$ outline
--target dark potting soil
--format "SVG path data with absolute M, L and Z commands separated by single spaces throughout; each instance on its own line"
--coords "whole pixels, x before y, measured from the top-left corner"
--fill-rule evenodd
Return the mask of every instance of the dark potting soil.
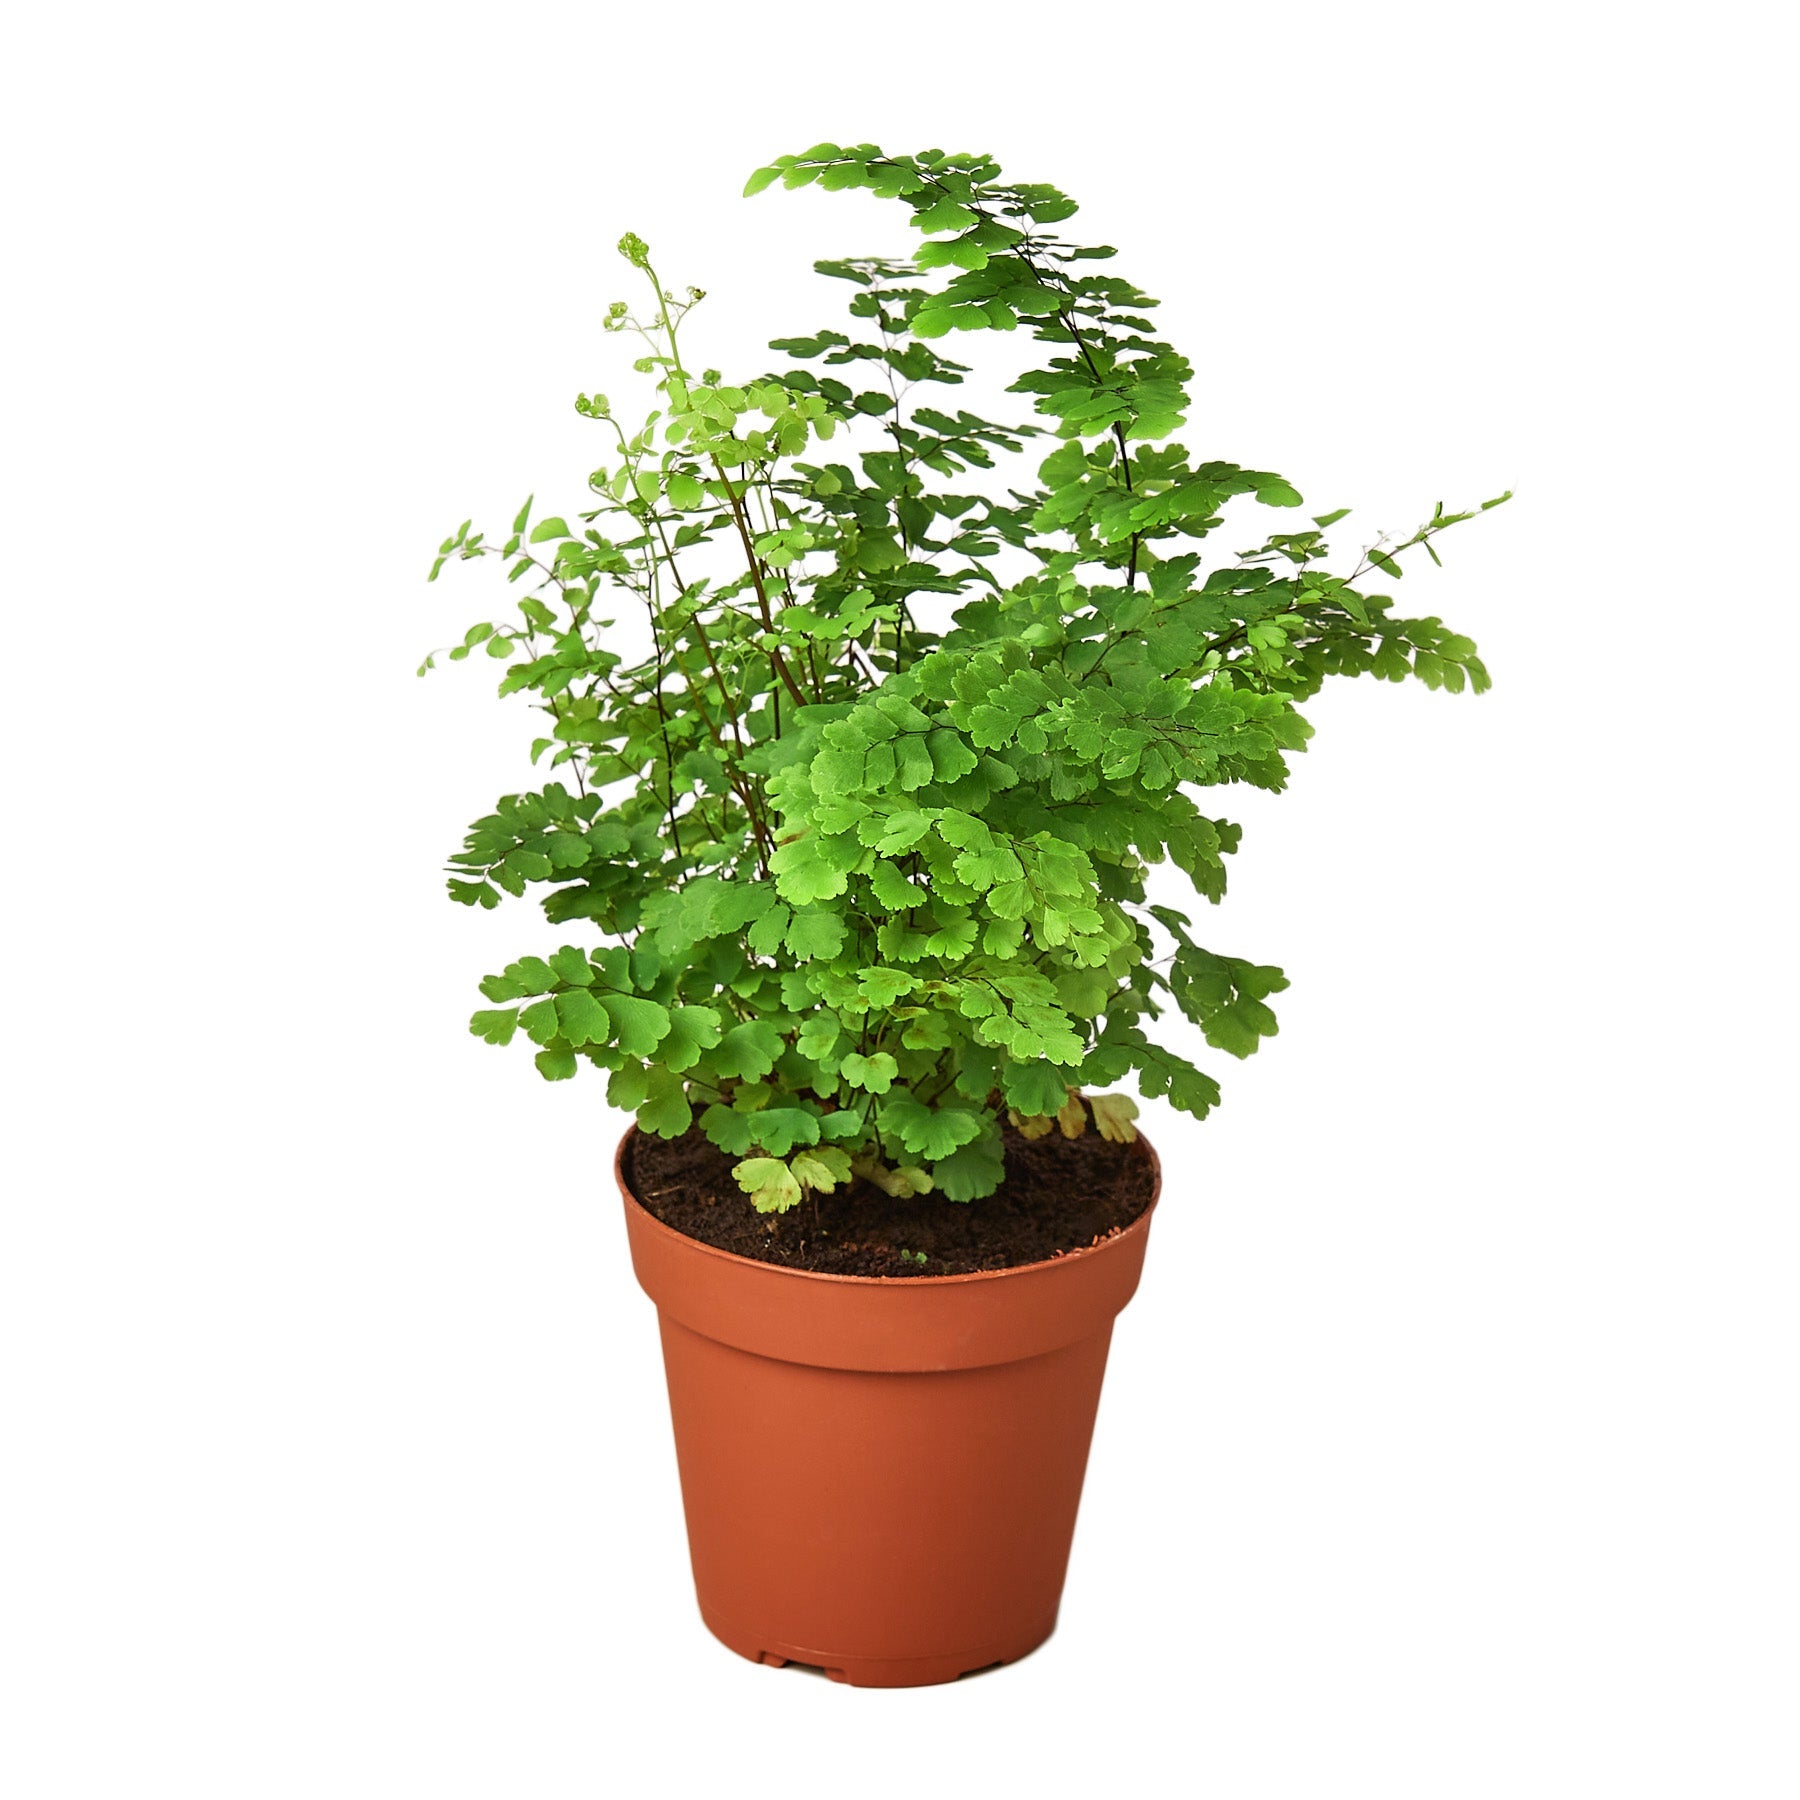
M 750 1259 L 819 1273 L 881 1277 L 941 1276 L 1016 1267 L 1094 1244 L 1128 1226 L 1147 1209 L 1153 1194 L 1152 1163 L 1143 1144 L 1110 1144 L 1091 1131 L 1071 1141 L 1057 1132 L 1029 1141 L 1008 1125 L 1004 1134 L 1006 1177 L 995 1194 L 972 1202 L 954 1203 L 937 1194 L 895 1199 L 860 1177 L 847 1189 L 803 1201 L 784 1215 L 759 1215 L 733 1179 L 734 1159 L 715 1148 L 696 1127 L 675 1141 L 634 1133 L 624 1169 L 633 1194 L 662 1223 L 701 1242 Z

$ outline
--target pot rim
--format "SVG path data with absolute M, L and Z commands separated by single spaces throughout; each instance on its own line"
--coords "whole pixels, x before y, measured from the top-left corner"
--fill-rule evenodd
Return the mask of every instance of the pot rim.
M 625 1150 L 639 1129 L 634 1121 L 620 1138 L 613 1161 L 615 1179 L 623 1197 L 649 1227 L 694 1252 L 742 1267 L 812 1282 L 886 1290 L 992 1282 L 1070 1264 L 1116 1248 L 1147 1230 L 1161 1194 L 1161 1163 L 1154 1146 L 1141 1131 L 1137 1136 L 1151 1162 L 1152 1192 L 1149 1204 L 1133 1222 L 1092 1244 L 1078 1246 L 1045 1259 L 1005 1268 L 936 1276 L 853 1276 L 801 1269 L 737 1255 L 670 1227 L 648 1210 L 630 1188 L 624 1169 Z

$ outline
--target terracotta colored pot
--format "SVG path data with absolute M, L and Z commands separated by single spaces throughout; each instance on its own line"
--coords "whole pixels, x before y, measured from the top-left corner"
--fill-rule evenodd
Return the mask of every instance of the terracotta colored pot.
M 730 1648 L 760 1663 L 804 1662 L 854 1686 L 922 1686 L 1024 1656 L 1050 1635 L 1055 1623 L 1114 1318 L 1136 1289 L 1148 1238 L 1149 1210 L 1118 1236 L 1047 1261 L 987 1274 L 887 1279 L 821 1275 L 764 1264 L 710 1247 L 664 1226 L 635 1201 L 624 1184 L 624 1143 L 616 1160 L 636 1276 L 658 1308 L 696 1591 L 704 1623 Z

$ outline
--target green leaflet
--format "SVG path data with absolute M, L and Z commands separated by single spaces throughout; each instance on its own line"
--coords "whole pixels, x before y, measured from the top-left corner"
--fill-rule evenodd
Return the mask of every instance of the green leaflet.
M 930 1162 L 948 1156 L 960 1146 L 970 1142 L 982 1132 L 986 1115 L 959 1103 L 933 1107 L 924 1105 L 909 1090 L 897 1090 L 879 1105 L 882 1131 L 897 1136 L 908 1152 Z
M 894 1056 L 878 1052 L 869 1056 L 853 1053 L 843 1058 L 839 1069 L 843 1079 L 851 1086 L 876 1094 L 886 1094 L 898 1073 L 898 1065 Z
M 626 1059 L 609 1076 L 606 1093 L 608 1104 L 622 1111 L 635 1112 L 650 1095 L 650 1071 L 645 1063 L 637 1059 Z
M 947 729 L 939 729 L 931 732 L 926 742 L 933 772 L 937 780 L 946 784 L 954 783 L 975 769 L 980 759 L 957 732 Z
M 707 1060 L 720 1077 L 760 1079 L 771 1071 L 782 1052 L 784 1041 L 781 1033 L 771 1024 L 761 1019 L 742 1023 L 725 1032 Z
M 646 1097 L 638 1106 L 635 1119 L 640 1129 L 665 1137 L 678 1137 L 685 1133 L 692 1121 L 692 1110 L 686 1095 L 685 1085 L 676 1073 L 661 1068 L 652 1068 L 649 1074 Z
M 904 810 L 890 815 L 883 821 L 875 847 L 886 857 L 901 854 L 918 842 L 931 827 L 935 815 L 919 810 Z
M 816 1145 L 820 1140 L 819 1116 L 806 1107 L 767 1107 L 748 1116 L 751 1140 L 772 1154 L 785 1155 L 799 1145 Z
M 925 740 L 915 736 L 905 736 L 895 740 L 894 748 L 896 765 L 894 778 L 902 791 L 911 793 L 931 782 L 935 775 L 934 761 Z
M 789 1163 L 790 1171 L 804 1188 L 828 1191 L 851 1180 L 851 1159 L 847 1153 L 836 1147 L 826 1146 L 813 1150 L 804 1150 L 792 1156 Z
M 638 997 L 610 994 L 605 997 L 605 1010 L 612 1022 L 616 1044 L 629 1055 L 650 1056 L 670 1030 L 671 1016 L 667 1009 L 655 1002 Z
M 519 1016 L 519 1008 L 497 1011 L 478 1011 L 473 1014 L 470 1024 L 471 1032 L 491 1044 L 503 1046 L 512 1041 Z
M 750 926 L 745 936 L 749 948 L 760 956 L 768 957 L 778 954 L 787 937 L 788 927 L 793 917 L 791 909 L 786 904 L 776 903 Z
M 586 987 L 570 990 L 560 995 L 555 1004 L 555 1013 L 561 1036 L 574 1046 L 592 1043 L 607 1043 L 613 1035 L 613 1021 L 608 1011 Z M 646 1050 L 654 1045 L 645 1045 Z
M 529 1038 L 535 1043 L 547 1046 L 558 1038 L 560 1030 L 557 1005 L 555 1001 L 546 999 L 522 1010 L 519 1015 L 519 1021 Z
M 700 1125 L 707 1138 L 718 1148 L 727 1154 L 737 1156 L 745 1155 L 755 1142 L 751 1115 L 722 1104 L 714 1103 L 706 1108 L 700 1119 Z
M 583 987 L 590 985 L 594 979 L 594 970 L 585 951 L 576 946 L 564 946 L 554 953 L 549 960 L 549 966 L 559 980 Z
M 830 1057 L 843 1036 L 838 1020 L 831 1013 L 813 1013 L 801 1023 L 797 1038 L 797 1047 L 801 1054 L 815 1063 L 823 1063 Z
M 918 988 L 919 978 L 904 970 L 878 966 L 862 970 L 856 978 L 859 998 L 866 1007 L 879 1008 L 891 1006 L 896 1000 Z
M 1005 1067 L 1003 1089 L 1008 1106 L 1026 1117 L 1048 1117 L 1054 1115 L 1064 1104 L 1068 1091 L 1068 1085 L 1064 1072 L 1055 1065 L 1044 1061 L 1012 1061 Z
M 842 895 L 848 886 L 848 873 L 860 856 L 861 847 L 852 840 L 812 835 L 780 848 L 770 862 L 780 896 L 794 906 L 805 906 Z
M 800 1183 L 787 1164 L 773 1157 L 764 1156 L 748 1159 L 736 1165 L 733 1174 L 739 1185 L 750 1197 L 757 1210 L 766 1213 L 781 1213 L 800 1203 L 802 1192 Z
M 829 959 L 835 957 L 842 948 L 846 934 L 846 923 L 836 914 L 822 907 L 809 906 L 793 914 L 784 939 L 787 947 L 801 962 L 816 958 Z
M 697 1005 L 682 1005 L 670 1010 L 667 1036 L 658 1045 L 660 1060 L 672 1071 L 681 1072 L 693 1067 L 703 1052 L 717 1046 L 722 1035 L 720 1014 L 713 1008 Z
M 494 664 L 499 691 L 530 703 L 532 788 L 499 797 L 447 860 L 450 899 L 483 912 L 529 897 L 554 929 L 552 940 L 484 978 L 470 1033 L 498 1047 L 523 1037 L 546 1080 L 602 1069 L 609 1103 L 665 1137 L 699 1129 L 732 1159 L 748 1203 L 775 1214 L 862 1176 L 893 1191 L 977 1203 L 1004 1179 L 1003 1113 L 1131 1142 L 1135 1107 L 1124 1094 L 1070 1094 L 1122 1081 L 1204 1117 L 1219 1086 L 1150 1034 L 1177 1011 L 1218 1051 L 1245 1058 L 1274 1035 L 1281 970 L 1202 948 L 1189 916 L 1148 899 L 1172 870 L 1216 903 L 1240 835 L 1198 791 L 1237 782 L 1279 792 L 1312 737 L 1304 709 L 1330 677 L 1366 675 L 1460 695 L 1490 685 L 1474 643 L 1437 618 L 1399 616 L 1393 586 L 1445 531 L 1504 503 L 1506 494 L 1337 555 L 1327 539 L 1343 512 L 1307 514 L 1288 480 L 1178 443 L 1198 376 L 1155 323 L 1156 301 L 1116 271 L 1111 250 L 1061 238 L 1076 204 L 1056 188 L 1012 180 L 990 156 L 824 143 L 762 165 L 745 191 L 815 186 L 896 201 L 919 234 L 913 256 L 820 262 L 848 315 L 773 341 L 774 370 L 693 368 L 679 323 L 699 294 L 657 274 L 645 241 L 627 232 L 619 247 L 638 294 L 604 314 L 658 392 L 649 418 L 625 420 L 600 393 L 575 399 L 609 461 L 576 470 L 560 515 L 525 505 L 492 541 L 468 519 L 438 544 L 427 579 L 493 576 L 481 619 L 454 621 L 426 663 Z M 1000 331 L 1016 404 L 992 420 L 949 397 Z M 653 642 L 612 636 L 612 619 L 649 615 Z
M 876 900 L 883 906 L 891 910 L 906 911 L 918 905 L 925 899 L 925 891 L 908 879 L 896 864 L 884 859 L 876 862 L 870 873 L 870 886 Z
M 931 1172 L 936 1187 L 951 1202 L 966 1203 L 990 1195 L 999 1186 L 1004 1174 L 1002 1139 L 999 1131 L 990 1120 L 977 1136 L 934 1163 Z

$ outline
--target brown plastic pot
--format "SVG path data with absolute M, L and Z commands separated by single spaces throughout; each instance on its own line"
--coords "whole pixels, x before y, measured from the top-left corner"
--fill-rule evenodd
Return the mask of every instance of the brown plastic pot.
M 822 1275 L 760 1263 L 705 1245 L 662 1224 L 633 1199 L 624 1177 L 626 1138 L 616 1160 L 636 1277 L 657 1306 L 699 1611 L 710 1630 L 733 1651 L 764 1664 L 804 1663 L 855 1686 L 923 1686 L 1025 1656 L 1054 1629 L 1114 1318 L 1137 1288 L 1151 1211 L 1115 1236 L 1048 1261 L 983 1274 L 889 1279 Z

